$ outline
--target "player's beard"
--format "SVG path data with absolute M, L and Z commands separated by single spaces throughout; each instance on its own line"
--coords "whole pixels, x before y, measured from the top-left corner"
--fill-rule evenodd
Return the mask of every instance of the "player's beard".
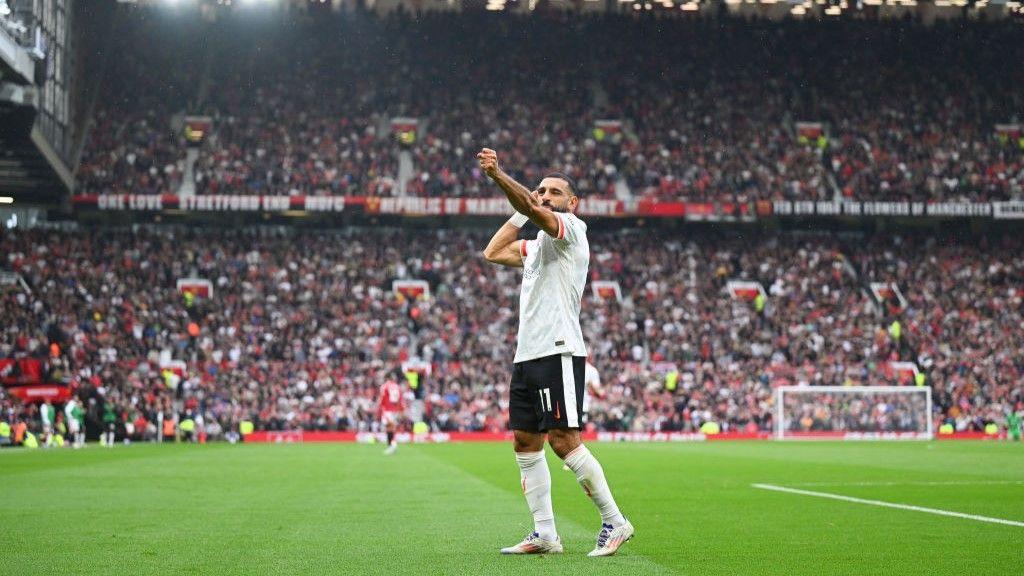
M 541 204 L 543 205 L 542 206 L 546 207 L 553 211 L 554 212 L 565 213 L 567 212 L 567 208 L 563 207 L 558 207 L 546 202 Z

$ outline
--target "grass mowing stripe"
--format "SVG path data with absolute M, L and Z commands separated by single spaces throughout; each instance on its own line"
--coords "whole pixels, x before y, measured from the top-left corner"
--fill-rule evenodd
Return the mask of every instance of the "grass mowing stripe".
M 944 516 L 954 517 L 990 523 L 1020 527 L 1024 527 L 1024 522 L 963 513 L 932 508 L 874 500 L 865 499 L 823 492 L 819 492 L 766 484 L 754 483 L 752 487 L 766 490 L 845 501 L 857 503 L 926 513 Z
M 404 446 L 396 457 L 382 457 L 377 447 L 351 445 L 239 446 L 229 450 L 207 450 L 203 447 L 133 447 L 129 450 L 34 454 L 19 480 L 11 483 L 0 513 L 0 525 L 32 527 L 14 531 L 0 555 L 0 574 L 42 574 L 71 573 L 87 576 L 116 573 L 161 574 L 180 572 L 231 575 L 255 573 L 292 574 L 419 574 L 525 576 L 549 574 L 552 569 L 596 576 L 616 574 L 672 574 L 676 573 L 632 550 L 608 559 L 587 558 L 595 532 L 561 519 L 560 530 L 569 547 L 566 555 L 507 558 L 497 550 L 516 541 L 533 526 L 521 495 L 513 489 L 502 489 L 431 455 L 427 446 Z M 94 463 L 68 474 L 64 460 Z
M 561 555 L 551 555 L 552 559 L 557 558 L 556 562 L 566 560 L 582 560 L 583 567 L 590 563 L 589 573 L 593 574 L 595 568 L 611 567 L 612 562 L 628 563 L 630 568 L 638 570 L 643 574 L 679 574 L 676 571 L 636 551 L 632 544 L 624 544 L 624 553 L 608 558 L 587 558 L 586 553 L 590 551 L 589 545 L 593 545 L 596 532 L 583 526 L 579 523 L 568 519 L 556 509 L 557 529 L 567 551 Z M 504 488 L 457 465 L 424 451 L 431 460 L 450 469 L 452 474 L 501 494 L 503 499 L 511 496 L 520 502 L 523 509 L 523 518 L 528 520 L 529 512 L 521 494 L 515 494 L 514 490 Z M 545 450 L 552 476 L 559 472 L 561 464 L 551 461 L 549 452 Z M 575 547 L 579 541 L 587 542 L 588 547 L 584 549 Z M 517 562 L 516 556 L 502 556 L 508 562 Z M 527 532 L 532 530 L 532 523 L 523 526 Z M 517 542 L 510 542 L 506 545 L 512 545 Z
M 188 459 L 194 454 L 195 446 L 174 443 L 158 444 L 146 444 L 138 443 L 126 446 L 119 445 L 112 449 L 101 447 L 97 444 L 88 444 L 86 448 L 80 450 L 66 449 L 38 449 L 34 450 L 17 448 L 0 450 L 0 454 L 4 459 L 2 471 L 5 478 L 20 474 L 33 474 L 42 471 L 52 472 L 62 468 L 76 472 L 85 468 L 105 466 L 109 464 L 122 465 L 127 461 L 136 461 L 141 465 L 145 465 L 142 461 L 161 460 L 178 455 Z M 228 451 L 239 448 L 225 443 L 211 443 L 201 447 L 205 452 Z
M 998 523 L 937 521 L 935 515 L 879 513 L 875 505 L 840 506 L 825 498 L 790 498 L 750 487 L 756 481 L 790 488 L 801 482 L 853 482 L 1018 481 L 1024 478 L 1024 451 L 1021 446 L 995 443 L 912 445 L 853 445 L 836 442 L 825 445 L 710 443 L 700 445 L 597 443 L 590 448 L 601 461 L 621 506 L 641 534 L 618 555 L 603 559 L 587 558 L 600 519 L 571 474 L 559 471 L 559 461 L 549 453 L 555 509 L 567 554 L 502 558 L 497 552 L 532 529 L 532 520 L 520 491 L 518 470 L 509 444 L 404 444 L 393 458 L 381 456 L 382 446 L 353 445 L 133 446 L 127 449 L 9 453 L 0 458 L 0 479 L 6 487 L 0 506 L 0 525 L 12 527 L 0 551 L 0 574 L 74 574 L 79 575 L 196 573 L 226 576 L 335 574 L 528 576 L 567 572 L 593 576 L 662 573 L 767 576 L 932 576 L 936 574 L 996 573 L 1024 562 L 1019 530 Z M 841 494 L 1024 521 L 1020 485 L 839 487 Z

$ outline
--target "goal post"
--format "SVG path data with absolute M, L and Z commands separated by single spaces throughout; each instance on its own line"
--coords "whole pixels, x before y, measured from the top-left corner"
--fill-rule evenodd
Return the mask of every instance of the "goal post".
M 808 439 L 893 440 L 924 440 L 933 438 L 932 399 L 931 388 L 927 386 L 782 386 L 775 389 L 774 435 L 779 440 Z

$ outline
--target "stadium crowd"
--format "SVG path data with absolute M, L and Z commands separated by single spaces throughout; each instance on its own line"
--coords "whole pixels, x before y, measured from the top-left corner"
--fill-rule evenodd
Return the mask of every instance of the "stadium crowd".
M 82 195 L 115 192 L 135 194 L 161 194 L 177 192 L 183 177 L 186 141 L 174 131 L 174 117 L 195 101 L 195 82 L 202 70 L 201 44 L 197 30 L 186 27 L 176 30 L 157 20 L 131 18 L 132 34 L 114 36 L 108 50 L 117 56 L 96 68 L 104 70 L 108 80 L 97 99 L 90 118 L 90 125 L 76 174 L 76 191 Z
M 434 431 L 503 431 L 506 427 L 507 393 L 517 322 L 519 271 L 492 266 L 479 255 L 489 231 L 370 229 L 322 232 L 273 229 L 209 230 L 145 226 L 135 231 L 102 229 L 4 231 L 0 239 L 5 268 L 22 276 L 29 289 L 9 288 L 0 295 L 0 359 L 38 358 L 47 365 L 47 381 L 68 382 L 95 424 L 109 405 L 116 415 L 119 437 L 154 438 L 166 432 L 160 422 L 191 420 L 210 438 L 237 432 L 243 420 L 267 430 L 376 430 L 376 392 L 387 378 L 405 382 L 401 367 L 409 361 L 431 367 L 415 391 L 407 387 L 410 407 L 406 425 L 423 420 Z M 978 430 L 1024 407 L 1024 341 L 1021 284 L 1024 267 L 1020 238 L 932 239 L 893 236 L 843 237 L 832 234 L 701 234 L 689 236 L 648 230 L 591 233 L 591 281 L 618 280 L 623 298 L 594 298 L 588 286 L 581 319 L 592 360 L 604 384 L 592 398 L 589 427 L 612 431 L 692 431 L 711 421 L 728 430 L 772 430 L 774 388 L 781 385 L 848 385 L 907 383 L 887 368 L 893 360 L 916 362 L 934 394 L 934 423 L 948 422 L 960 430 Z M 37 407 L 0 394 L 3 419 L 38 424 Z M 906 305 L 876 301 L 866 287 L 877 281 L 896 283 L 906 295 Z M 394 279 L 427 281 L 430 298 L 403 297 L 392 290 Z M 206 297 L 177 290 L 178 278 L 208 278 L 213 293 Z M 733 297 L 728 281 L 760 282 L 764 298 Z M 896 425 L 891 417 L 862 424 L 874 432 Z M 161 369 L 181 361 L 179 374 Z
M 1022 122 L 1024 29 L 1012 22 L 961 21 L 927 26 L 911 21 L 762 22 L 733 19 L 648 19 L 623 16 L 448 14 L 324 17 L 288 16 L 287 23 L 228 16 L 214 23 L 184 18 L 164 22 L 145 9 L 127 6 L 107 74 L 118 78 L 98 103 L 78 178 L 84 193 L 176 193 L 184 172 L 184 142 L 172 129 L 176 114 L 204 114 L 213 118 L 213 132 L 201 149 L 194 173 L 198 193 L 297 195 L 399 195 L 440 196 L 495 196 L 497 192 L 473 166 L 472 156 L 482 143 L 501 151 L 514 175 L 529 181 L 555 168 L 574 176 L 587 197 L 729 202 L 761 199 L 967 201 L 1018 199 L 1024 195 L 1024 141 L 1018 133 L 997 138 L 995 124 Z M 400 141 L 390 130 L 393 116 L 419 119 L 415 136 Z M 795 125 L 802 121 L 822 123 L 823 137 L 800 138 Z M 621 120 L 621 126 L 595 126 L 601 119 Z M 408 152 L 409 166 L 401 171 L 401 153 Z

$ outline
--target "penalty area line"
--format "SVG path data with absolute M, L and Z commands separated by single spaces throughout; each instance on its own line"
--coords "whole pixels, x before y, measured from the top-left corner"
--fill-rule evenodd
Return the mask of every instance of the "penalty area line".
M 752 487 L 760 489 L 843 501 L 869 505 L 899 509 L 972 520 L 976 521 L 1020 527 L 1024 527 L 1024 522 L 963 513 L 919 506 L 866 499 L 824 492 L 805 490 L 769 484 L 754 483 Z

